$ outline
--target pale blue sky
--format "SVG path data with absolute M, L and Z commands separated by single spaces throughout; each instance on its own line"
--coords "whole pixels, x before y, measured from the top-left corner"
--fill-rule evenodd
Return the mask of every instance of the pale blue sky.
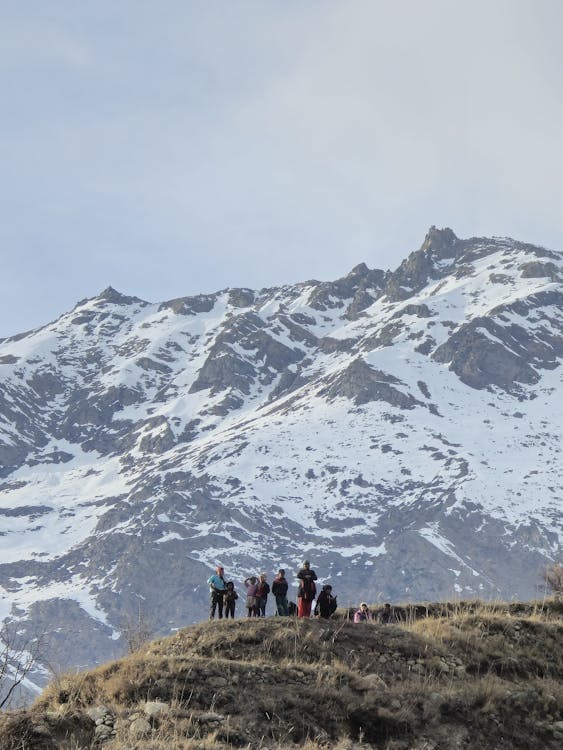
M 560 41 L 563 5 L 556 0 L 495 0 L 468 2 L 449 0 L 260 0 L 159 0 L 50 0 L 0 1 L 0 249 L 0 338 L 43 324 L 107 286 L 154 301 L 233 286 L 263 287 L 313 278 L 336 278 L 363 260 L 371 267 L 393 267 L 421 242 L 428 225 L 451 226 L 459 236 L 506 235 L 563 250 L 563 55 Z

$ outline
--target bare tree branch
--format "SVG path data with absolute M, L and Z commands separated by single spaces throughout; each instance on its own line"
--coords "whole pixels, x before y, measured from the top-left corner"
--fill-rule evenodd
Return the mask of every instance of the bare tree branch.
M 135 616 L 129 615 L 124 618 L 121 630 L 122 636 L 127 644 L 129 654 L 140 650 L 153 636 L 153 627 L 142 610 L 140 601 L 139 601 L 137 614 Z
M 9 706 L 19 686 L 26 680 L 27 676 L 37 662 L 44 645 L 43 637 L 29 638 L 21 637 L 17 630 L 17 625 L 4 623 L 0 629 L 0 709 L 4 708 Z
M 563 565 L 560 563 L 553 563 L 546 568 L 543 576 L 545 581 L 557 598 L 563 596 Z

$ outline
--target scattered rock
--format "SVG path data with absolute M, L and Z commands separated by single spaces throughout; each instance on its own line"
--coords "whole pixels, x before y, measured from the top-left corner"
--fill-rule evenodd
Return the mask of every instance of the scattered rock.
M 164 702 L 158 701 L 149 701 L 143 706 L 143 710 L 145 714 L 151 718 L 156 718 L 163 715 L 170 713 L 170 705 Z
M 100 724 L 95 727 L 94 735 L 96 739 L 101 741 L 109 739 L 113 735 L 115 734 L 115 731 L 112 727 L 105 724 Z
M 206 712 L 193 717 L 195 720 L 202 724 L 208 724 L 219 723 L 223 721 L 225 717 L 222 715 L 215 712 Z
M 144 718 L 139 717 L 133 720 L 130 725 L 129 730 L 129 735 L 133 738 L 139 738 L 144 737 L 151 733 L 152 728 L 149 722 Z
M 387 686 L 383 679 L 378 675 L 374 673 L 366 674 L 363 678 L 359 689 L 368 691 L 369 690 L 386 689 Z
M 228 684 L 228 680 L 221 676 L 214 676 L 209 678 L 207 682 L 212 687 L 217 688 L 226 686 Z

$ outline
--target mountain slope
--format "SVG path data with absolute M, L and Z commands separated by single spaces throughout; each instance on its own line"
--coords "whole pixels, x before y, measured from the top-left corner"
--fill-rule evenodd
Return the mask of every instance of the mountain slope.
M 343 279 L 254 291 L 242 288 L 153 304 L 108 289 L 41 329 L 0 341 L 0 616 L 20 620 L 22 631 L 48 627 L 52 662 L 86 665 L 117 652 L 123 618 L 141 608 L 161 633 L 206 616 L 208 571 L 220 560 L 236 583 L 257 570 L 295 569 L 308 556 L 322 579 L 331 581 L 342 605 L 380 597 L 396 600 L 453 596 L 528 597 L 535 595 L 542 567 L 561 551 L 561 359 L 563 355 L 563 255 L 506 238 L 459 240 L 452 231 L 431 228 L 422 245 L 392 273 L 357 266 Z

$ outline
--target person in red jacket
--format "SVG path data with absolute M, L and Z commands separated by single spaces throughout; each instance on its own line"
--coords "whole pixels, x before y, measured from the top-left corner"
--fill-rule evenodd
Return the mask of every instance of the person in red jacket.
M 297 575 L 300 584 L 298 592 L 298 617 L 310 617 L 311 611 L 312 603 L 316 595 L 316 586 L 315 582 L 317 578 L 316 572 L 310 568 L 310 562 L 306 560 Z

